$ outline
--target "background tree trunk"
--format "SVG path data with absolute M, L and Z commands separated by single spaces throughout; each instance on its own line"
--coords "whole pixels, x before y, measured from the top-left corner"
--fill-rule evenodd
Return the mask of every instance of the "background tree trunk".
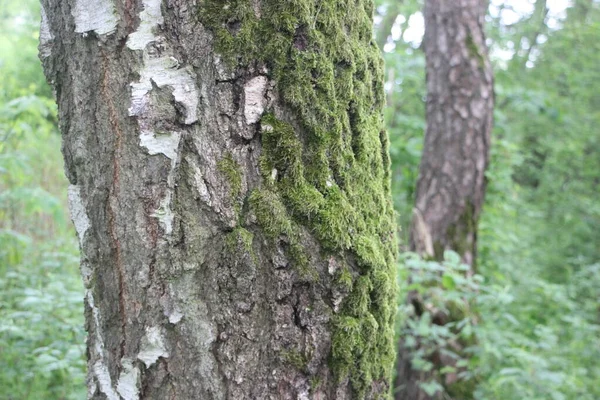
M 475 261 L 476 253 L 477 222 L 483 204 L 485 189 L 485 173 L 489 159 L 489 147 L 493 113 L 493 75 L 487 52 L 484 33 L 484 23 L 488 2 L 481 0 L 463 0 L 455 2 L 440 0 L 427 0 L 425 10 L 426 31 L 424 41 L 427 72 L 427 127 L 416 195 L 415 215 L 411 231 L 411 248 L 417 252 L 441 259 L 445 250 L 453 250 L 460 254 L 464 262 L 472 266 Z
M 90 399 L 330 399 L 375 398 L 388 392 L 394 354 L 395 272 L 396 246 L 394 216 L 391 203 L 387 137 L 382 123 L 383 90 L 382 61 L 372 38 L 372 0 L 320 2 L 316 1 L 125 0 L 44 0 L 40 55 L 57 99 L 72 217 L 80 240 L 88 338 L 88 386 Z
M 424 9 L 425 25 L 424 49 L 426 56 L 427 88 L 427 103 L 426 110 L 427 126 L 417 188 L 410 243 L 411 249 L 424 256 L 442 260 L 444 251 L 451 250 L 457 252 L 465 263 L 474 267 L 477 244 L 477 225 L 483 202 L 486 184 L 485 173 L 489 159 L 489 147 L 493 113 L 493 75 L 485 41 L 484 25 L 488 2 L 483 0 L 426 0 Z M 427 399 L 432 398 L 418 388 L 418 383 L 430 380 L 436 375 L 435 369 L 427 373 L 413 370 L 401 342 L 398 363 L 398 377 L 396 386 L 401 387 L 396 399 Z M 417 315 L 422 312 L 422 305 L 417 305 Z M 435 365 L 442 366 L 443 361 L 433 360 Z M 410 298 L 411 303 L 419 303 L 418 299 Z

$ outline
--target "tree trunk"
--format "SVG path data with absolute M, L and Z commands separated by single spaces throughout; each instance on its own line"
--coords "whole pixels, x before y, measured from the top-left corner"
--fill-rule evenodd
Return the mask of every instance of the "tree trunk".
M 483 202 L 486 184 L 485 173 L 489 159 L 489 147 L 493 113 L 493 76 L 484 35 L 484 23 L 488 2 L 483 0 L 427 0 L 424 5 L 425 28 L 424 47 L 426 55 L 427 81 L 427 126 L 416 196 L 410 243 L 411 249 L 424 256 L 441 260 L 445 250 L 452 250 L 458 253 L 464 262 L 474 268 L 477 246 L 477 225 Z M 418 382 L 430 381 L 436 374 L 436 370 L 426 373 L 413 370 L 406 356 L 409 352 L 402 349 L 402 340 L 399 359 L 397 386 L 404 388 L 398 392 L 397 399 L 418 399 L 441 398 L 437 396 L 430 397 L 418 387 Z M 440 359 L 432 361 L 440 368 L 444 363 Z M 411 298 L 412 303 L 420 300 Z
M 485 42 L 484 23 L 488 2 L 483 0 L 463 0 L 459 1 L 427 0 L 425 8 L 425 21 L 426 29 L 424 41 L 427 73 L 427 127 L 419 178 L 417 185 L 415 212 L 411 232 L 411 248 L 419 253 L 441 259 L 445 250 L 452 250 L 460 254 L 465 263 L 473 265 L 476 258 L 477 223 L 483 203 L 486 184 L 485 173 L 489 160 L 489 147 L 493 113 L 493 76 Z
M 387 136 L 383 124 L 382 62 L 372 38 L 372 1 L 259 0 L 125 0 L 44 0 L 40 55 L 57 99 L 72 216 L 80 241 L 88 339 L 88 386 L 90 399 L 340 399 L 375 398 L 387 395 L 394 356 L 395 266 L 397 244 L 391 199 Z

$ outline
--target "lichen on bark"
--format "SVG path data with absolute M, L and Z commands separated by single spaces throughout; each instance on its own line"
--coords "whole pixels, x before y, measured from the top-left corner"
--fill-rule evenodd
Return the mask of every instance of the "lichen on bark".
M 295 265 L 306 267 L 310 256 L 303 248 L 303 232 L 309 232 L 319 241 L 323 255 L 333 257 L 341 267 L 333 269 L 340 290 L 348 293 L 338 311 L 333 310 L 332 325 L 331 363 L 340 381 L 348 378 L 358 398 L 370 397 L 373 385 L 389 382 L 394 357 L 393 324 L 396 296 L 395 283 L 396 240 L 393 208 L 391 204 L 388 146 L 382 115 L 384 101 L 381 57 L 372 36 L 372 1 L 264 0 L 258 5 L 249 0 L 228 1 L 204 0 L 198 10 L 199 19 L 214 35 L 214 47 L 231 70 L 254 69 L 265 71 L 268 78 L 275 83 L 275 95 L 283 106 L 268 107 L 259 122 L 262 147 L 260 170 L 263 177 L 262 186 L 251 193 L 249 200 L 251 211 L 268 237 L 287 236 L 289 257 Z

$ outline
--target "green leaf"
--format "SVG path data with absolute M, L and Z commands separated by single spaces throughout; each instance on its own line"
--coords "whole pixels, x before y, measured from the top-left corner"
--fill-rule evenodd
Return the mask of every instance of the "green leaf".
M 453 277 L 454 276 L 452 276 L 448 274 L 444 274 L 442 278 L 442 284 L 445 289 L 452 290 L 456 289 L 456 283 Z
M 428 382 L 421 382 L 420 381 L 419 386 L 427 395 L 432 396 L 439 392 L 443 392 L 443 387 L 436 381 L 430 381 Z

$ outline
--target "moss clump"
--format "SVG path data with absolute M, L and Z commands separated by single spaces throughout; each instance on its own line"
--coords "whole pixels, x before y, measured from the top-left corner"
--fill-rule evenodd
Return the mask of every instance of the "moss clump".
M 318 280 L 317 272 L 309 267 L 310 260 L 302 245 L 302 230 L 289 214 L 280 196 L 276 191 L 265 189 L 254 190 L 249 197 L 250 210 L 253 212 L 264 231 L 271 239 L 276 239 L 283 236 L 287 238 L 288 252 L 295 267 L 299 272 L 301 277 L 309 281 L 314 281 Z
M 300 352 L 296 350 L 283 350 L 281 353 L 281 357 L 288 363 L 295 367 L 297 369 L 301 371 L 307 370 L 306 369 L 308 361 L 307 357 Z
M 233 158 L 232 153 L 228 153 L 217 163 L 217 167 L 220 172 L 225 175 L 230 189 L 230 193 L 233 199 L 238 198 L 241 193 L 242 183 L 242 177 L 239 165 L 237 163 Z
M 265 65 L 286 110 L 282 114 L 266 113 L 260 121 L 262 148 L 260 166 L 264 185 L 250 194 L 249 205 L 267 236 L 274 240 L 286 236 L 291 259 L 302 269 L 310 271 L 310 260 L 303 248 L 305 233 L 312 233 L 319 241 L 324 252 L 343 260 L 347 264 L 335 279 L 350 294 L 333 321 L 332 364 L 339 379 L 349 378 L 357 398 L 366 398 L 374 381 L 390 380 L 394 357 L 393 336 L 393 311 L 395 307 L 395 266 L 396 256 L 395 219 L 391 203 L 388 146 L 382 115 L 384 101 L 382 60 L 372 37 L 373 0 L 262 0 L 258 11 L 250 0 L 205 0 L 200 3 L 199 20 L 214 33 L 216 50 L 231 69 Z
M 285 235 L 293 241 L 297 240 L 298 234 L 298 230 L 289 215 L 287 210 L 280 197 L 276 192 L 266 189 L 257 189 L 252 192 L 249 198 L 249 203 L 252 210 L 255 214 L 259 223 L 269 237 L 274 239 L 281 235 Z
M 233 231 L 226 235 L 225 240 L 225 245 L 226 255 L 243 253 L 247 254 L 255 265 L 258 265 L 258 260 L 253 248 L 253 243 L 254 235 L 249 231 L 241 227 L 236 227 Z
M 245 251 L 252 252 L 252 247 L 253 239 L 254 235 L 249 231 L 244 228 L 238 227 L 226 236 L 225 241 L 226 246 L 228 250 L 236 250 L 241 248 Z

